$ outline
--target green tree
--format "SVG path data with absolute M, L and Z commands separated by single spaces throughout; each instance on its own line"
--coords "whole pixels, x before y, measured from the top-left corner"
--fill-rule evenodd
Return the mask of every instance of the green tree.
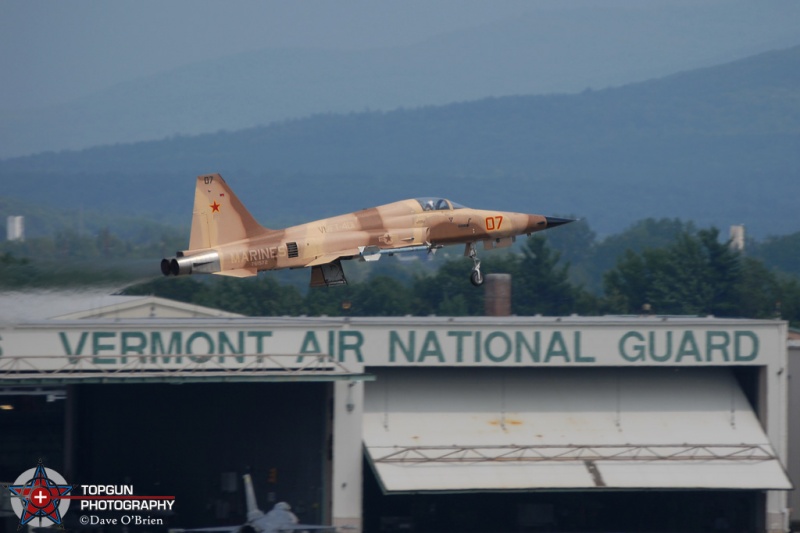
M 775 318 L 780 310 L 783 288 L 776 275 L 768 269 L 764 263 L 754 258 L 746 257 L 742 259 L 739 286 L 739 316 L 754 318 Z
M 31 262 L 26 258 L 17 258 L 9 252 L 5 252 L 0 257 L 0 286 L 4 288 L 16 288 L 23 285 L 30 279 L 31 273 Z
M 795 277 L 787 277 L 778 281 L 780 299 L 777 303 L 776 308 L 776 314 L 779 313 L 781 318 L 789 321 L 793 327 L 800 327 L 800 280 Z
M 736 316 L 740 308 L 741 259 L 738 253 L 731 250 L 727 243 L 720 243 L 718 230 L 714 228 L 693 233 L 683 232 L 674 244 L 663 248 L 644 250 L 640 255 L 628 250 L 615 268 L 605 274 L 606 295 L 612 311 L 626 313 L 639 313 L 646 304 L 654 312 L 661 314 L 714 314 L 720 316 Z
M 561 261 L 570 265 L 569 272 L 571 281 L 579 285 L 590 286 L 597 280 L 596 286 L 599 290 L 599 277 L 595 273 L 594 257 L 596 253 L 597 243 L 597 236 L 584 218 L 555 229 L 538 234 L 544 237 L 549 247 L 559 252 Z
M 284 315 L 295 316 L 303 313 L 303 298 L 294 287 L 281 285 L 268 276 L 260 276 L 255 279 L 249 279 L 225 278 L 214 284 L 213 290 L 204 292 L 202 297 L 195 299 L 195 303 L 249 316 L 280 316 Z
M 587 285 L 590 290 L 598 292 L 604 287 L 603 275 L 614 267 L 621 257 L 625 256 L 626 252 L 640 253 L 647 249 L 662 248 L 674 244 L 681 235 L 687 232 L 691 233 L 695 231 L 694 226 L 691 222 L 684 222 L 678 219 L 660 219 L 648 218 L 637 222 L 621 233 L 609 236 L 594 246 L 589 258 L 590 263 L 588 267 L 580 267 L 587 272 Z
M 544 237 L 534 236 L 528 239 L 523 251 L 523 256 L 516 270 L 512 275 L 512 309 L 515 314 L 522 315 L 542 314 L 547 315 L 562 315 L 576 312 L 576 289 L 569 281 L 569 264 L 559 265 L 560 254 L 549 247 Z
M 349 314 L 353 306 L 353 301 L 357 291 L 356 284 L 351 283 L 345 286 L 313 288 L 308 291 L 304 299 L 304 313 L 310 316 L 340 316 Z
M 383 276 L 379 276 L 371 279 L 367 282 L 359 284 L 356 288 L 355 295 L 349 313 L 358 316 L 404 316 L 413 312 L 413 294 L 407 288 L 394 278 Z
M 772 236 L 757 244 L 748 242 L 748 246 L 753 248 L 752 255 L 762 260 L 768 267 L 779 270 L 785 273 L 800 276 L 800 231 L 792 234 L 783 236 Z
M 433 314 L 445 316 L 474 316 L 483 314 L 484 308 L 483 290 L 473 287 L 469 280 L 472 263 L 470 259 L 464 258 L 445 262 L 434 275 L 417 275 L 413 281 L 412 290 L 415 297 L 415 304 L 414 315 L 426 315 Z
M 630 250 L 626 250 L 622 258 L 618 260 L 617 267 L 605 273 L 605 285 L 606 301 L 612 313 L 636 313 L 642 311 L 650 300 L 649 289 L 653 282 L 652 268 L 657 268 L 657 264 L 661 262 L 662 253 L 656 250 L 647 250 L 641 254 L 637 254 Z
M 721 242 L 718 228 L 712 228 L 698 231 L 698 237 L 701 243 L 700 256 L 705 259 L 704 269 L 701 271 L 705 278 L 705 285 L 709 287 L 706 300 L 702 306 L 715 316 L 740 316 L 741 303 L 740 301 L 742 274 L 742 255 L 730 246 L 730 241 Z

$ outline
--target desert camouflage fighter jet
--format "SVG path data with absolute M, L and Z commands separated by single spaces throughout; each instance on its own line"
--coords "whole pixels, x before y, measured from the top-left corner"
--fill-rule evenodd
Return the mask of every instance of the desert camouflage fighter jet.
M 384 254 L 423 250 L 433 252 L 446 245 L 465 244 L 465 255 L 474 260 L 470 280 L 476 287 L 484 283 L 475 244 L 482 241 L 486 250 L 510 246 L 517 236 L 543 230 L 571 222 L 571 219 L 467 208 L 443 198 L 423 198 L 406 200 L 279 230 L 266 229 L 255 220 L 219 174 L 210 174 L 197 177 L 189 250 L 178 251 L 175 257 L 161 260 L 161 269 L 164 276 L 209 273 L 240 277 L 255 276 L 259 270 L 311 267 L 311 287 L 347 284 L 341 262 L 346 259 L 377 260 Z

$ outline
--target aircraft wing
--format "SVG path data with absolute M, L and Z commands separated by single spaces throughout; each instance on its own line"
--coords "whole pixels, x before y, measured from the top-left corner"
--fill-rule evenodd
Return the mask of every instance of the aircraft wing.
M 381 255 L 393 255 L 398 253 L 411 252 L 430 251 L 431 245 L 407 244 L 395 244 L 397 245 L 381 247 L 373 245 L 367 246 L 359 246 L 355 248 L 345 249 L 319 256 L 304 265 L 307 267 L 312 267 L 324 265 L 332 263 L 339 259 L 350 258 L 360 258 L 365 261 L 375 261 L 379 259 Z
M 311 267 L 328 264 L 333 262 L 342 257 L 346 257 L 353 254 L 352 252 L 348 253 L 348 252 L 343 251 L 341 252 L 333 253 L 320 256 L 305 265 L 307 267 Z

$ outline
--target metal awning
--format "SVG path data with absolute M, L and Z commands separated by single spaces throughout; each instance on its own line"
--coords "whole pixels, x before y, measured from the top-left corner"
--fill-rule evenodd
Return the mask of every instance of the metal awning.
M 491 372 L 467 369 L 404 370 L 379 373 L 377 381 L 367 384 L 364 424 L 364 441 L 368 457 L 385 491 L 390 492 L 585 489 L 791 489 L 791 483 L 731 371 L 723 368 L 659 369 L 596 368 L 592 369 L 508 369 Z

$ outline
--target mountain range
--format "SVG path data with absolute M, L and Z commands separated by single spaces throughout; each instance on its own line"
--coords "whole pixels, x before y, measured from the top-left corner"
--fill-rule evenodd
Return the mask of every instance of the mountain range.
M 315 115 L 230 132 L 196 135 L 176 135 L 163 140 L 101 146 L 77 151 L 50 152 L 0 161 L 3 196 L 56 207 L 78 207 L 110 213 L 136 214 L 188 225 L 195 175 L 220 171 L 258 219 L 268 226 L 296 223 L 409 197 L 440 195 L 470 206 L 583 217 L 601 235 L 618 231 L 646 217 L 671 217 L 724 228 L 731 224 L 745 224 L 753 235 L 780 235 L 800 230 L 796 204 L 800 187 L 800 46 L 722 64 L 602 90 L 587 89 L 577 93 L 497 97 L 437 106 Z
M 727 62 L 770 50 L 799 45 L 800 4 L 794 1 L 775 0 L 768 3 L 724 2 L 649 4 L 633 7 L 604 4 L 572 8 L 533 9 L 526 15 L 436 36 L 413 45 L 357 50 L 274 48 L 254 51 L 195 63 L 120 83 L 68 103 L 28 109 L 9 109 L 7 101 L 0 103 L 0 158 L 51 150 L 80 149 L 98 145 L 162 139 L 169 136 L 232 131 L 323 113 L 344 113 L 449 104 L 491 97 L 575 93 L 588 89 L 597 90 Z M 198 35 L 198 39 L 214 39 L 214 35 Z

